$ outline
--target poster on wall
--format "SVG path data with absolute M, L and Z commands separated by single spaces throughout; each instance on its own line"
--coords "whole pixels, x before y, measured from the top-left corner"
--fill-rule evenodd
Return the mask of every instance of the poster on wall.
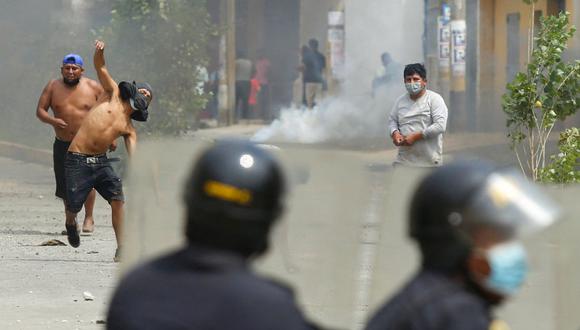
M 329 27 L 328 32 L 327 39 L 329 46 L 329 60 L 330 71 L 334 79 L 342 79 L 344 74 L 345 56 L 345 34 L 344 25 L 345 23 L 344 12 L 340 11 L 332 11 L 328 13 L 328 23 Z
M 331 72 L 334 78 L 339 79 L 343 78 L 344 71 L 345 57 L 345 35 L 343 29 L 330 28 L 328 31 L 328 40 L 330 48 L 329 50 L 330 56 L 330 66 Z
M 328 14 L 328 25 L 331 26 L 343 26 L 345 22 L 344 17 L 344 12 L 340 11 L 330 11 Z
M 448 71 L 450 63 L 450 30 L 449 21 L 443 16 L 438 16 L 438 56 L 439 64 L 440 68 L 444 71 Z
M 452 20 L 451 23 L 451 34 L 452 50 L 451 63 L 452 69 L 454 74 L 461 75 L 465 74 L 466 66 L 466 24 L 465 20 Z

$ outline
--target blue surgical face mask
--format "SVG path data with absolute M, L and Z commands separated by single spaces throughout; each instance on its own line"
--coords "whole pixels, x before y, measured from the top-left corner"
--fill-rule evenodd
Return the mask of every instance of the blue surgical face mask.
M 522 285 L 526 277 L 528 270 L 528 265 L 525 250 L 522 244 L 518 242 L 510 242 L 497 245 L 486 252 L 487 257 L 491 268 L 491 273 L 485 281 L 484 286 L 492 291 L 505 296 L 513 295 Z
M 405 83 L 406 90 L 407 90 L 410 95 L 416 95 L 420 93 L 423 89 L 421 82 L 413 82 L 411 83 Z

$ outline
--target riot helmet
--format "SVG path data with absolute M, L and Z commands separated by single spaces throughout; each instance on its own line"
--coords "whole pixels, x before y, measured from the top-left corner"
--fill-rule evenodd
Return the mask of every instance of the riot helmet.
M 272 154 L 251 142 L 228 140 L 218 142 L 203 152 L 194 166 L 190 176 L 186 183 L 184 198 L 187 210 L 186 236 L 191 243 L 237 252 L 245 256 L 260 254 L 267 249 L 269 232 L 272 225 L 282 212 L 282 204 L 285 191 L 285 181 L 282 169 Z
M 461 268 L 472 249 L 472 234 L 477 230 L 483 228 L 491 229 L 506 240 L 515 239 L 551 224 L 557 218 L 558 209 L 540 190 L 514 169 L 501 169 L 490 163 L 482 161 L 460 161 L 436 169 L 421 181 L 412 198 L 410 209 L 409 235 L 419 243 L 423 258 L 423 266 L 449 272 L 454 272 Z

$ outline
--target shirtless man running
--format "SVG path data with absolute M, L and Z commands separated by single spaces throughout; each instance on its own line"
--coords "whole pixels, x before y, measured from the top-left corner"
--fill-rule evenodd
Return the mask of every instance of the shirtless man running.
M 110 75 L 105 65 L 104 53 L 105 43 L 97 40 L 95 43 L 94 64 L 97 75 L 104 91 L 96 106 L 89 112 L 72 141 L 66 156 L 65 165 L 67 213 L 66 226 L 69 244 L 75 248 L 80 245 L 80 238 L 77 230 L 76 217 L 91 190 L 95 188 L 98 193 L 110 203 L 112 210 L 112 224 L 115 232 L 117 243 L 117 249 L 114 260 L 118 262 L 123 214 L 123 205 L 124 199 L 121 180 L 112 169 L 106 155 L 109 145 L 119 137 L 123 136 L 128 155 L 132 156 L 134 152 L 137 138 L 136 131 L 131 120 L 145 121 L 148 116 L 147 109 L 153 96 L 151 87 L 147 83 L 138 84 L 126 82 L 116 83 Z
M 36 114 L 39 120 L 54 127 L 55 133 L 55 140 L 53 144 L 53 164 L 56 182 L 56 190 L 55 195 L 63 200 L 66 208 L 66 189 L 64 169 L 64 164 L 66 153 L 71 141 L 77 132 L 88 111 L 96 105 L 99 98 L 103 91 L 99 83 L 91 79 L 83 77 L 83 59 L 78 54 L 68 54 L 63 59 L 61 69 L 62 79 L 52 79 L 45 87 L 39 99 Z M 86 233 L 92 232 L 94 228 L 93 211 L 96 193 L 92 189 L 85 203 L 85 217 L 82 230 Z M 53 111 L 54 117 L 48 113 L 49 107 Z

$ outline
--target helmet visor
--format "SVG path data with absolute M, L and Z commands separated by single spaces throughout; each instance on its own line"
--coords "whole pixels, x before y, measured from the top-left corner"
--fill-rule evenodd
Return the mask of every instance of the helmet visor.
M 546 227 L 550 225 L 556 221 L 560 213 L 559 209 L 551 199 L 536 185 L 530 182 L 514 169 L 494 172 L 489 176 L 485 185 L 474 195 L 465 213 L 474 223 L 493 227 L 504 231 L 506 235 L 511 237 L 525 235 Z

